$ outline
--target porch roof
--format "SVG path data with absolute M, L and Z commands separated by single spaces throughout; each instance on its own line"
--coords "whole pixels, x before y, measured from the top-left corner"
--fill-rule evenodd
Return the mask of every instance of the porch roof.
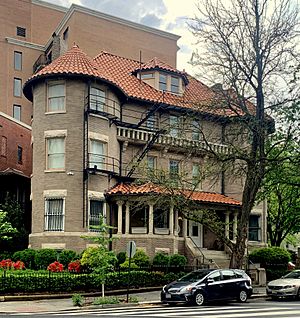
M 112 195 L 125 195 L 148 194 L 175 194 L 175 192 L 171 193 L 171 191 L 167 189 L 149 182 L 149 183 L 138 185 L 130 183 L 119 183 L 114 186 L 105 193 L 109 196 Z M 182 190 L 178 190 L 178 194 L 183 194 L 188 198 L 192 200 L 197 201 L 204 203 L 213 203 L 229 205 L 240 206 L 243 204 L 241 202 L 225 195 L 220 194 L 211 192 L 198 191 Z

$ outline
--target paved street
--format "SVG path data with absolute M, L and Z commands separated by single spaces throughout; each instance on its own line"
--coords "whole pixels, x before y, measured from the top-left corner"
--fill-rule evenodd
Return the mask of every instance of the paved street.
M 14 318 L 13 317 L 19 318 L 22 317 L 47 318 L 80 317 L 109 317 L 136 317 L 155 317 L 160 318 L 165 317 L 212 318 L 238 318 L 257 317 L 261 318 L 268 317 L 277 318 L 300 317 L 300 302 L 296 301 L 280 301 L 250 300 L 247 304 L 233 303 L 219 305 L 215 304 L 203 307 L 185 306 L 146 306 L 148 307 L 142 306 L 138 307 L 134 306 L 114 308 L 96 309 L 76 309 L 61 313 L 56 312 L 46 313 L 8 314 L 0 317 Z

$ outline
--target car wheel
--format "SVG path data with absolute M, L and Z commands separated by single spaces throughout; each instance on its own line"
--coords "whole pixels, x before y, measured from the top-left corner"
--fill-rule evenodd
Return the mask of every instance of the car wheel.
M 204 293 L 198 292 L 200 293 L 196 293 L 194 299 L 194 303 L 198 306 L 202 306 L 205 302 L 206 300 L 204 295 L 202 294 Z
M 243 303 L 247 301 L 248 297 L 248 295 L 246 291 L 244 290 L 242 290 L 239 292 L 238 301 Z

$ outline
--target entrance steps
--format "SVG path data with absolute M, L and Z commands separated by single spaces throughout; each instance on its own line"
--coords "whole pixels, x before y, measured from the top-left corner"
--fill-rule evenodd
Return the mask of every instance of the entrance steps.
M 204 267 L 215 268 L 229 268 L 230 262 L 230 256 L 223 251 L 212 250 L 208 250 L 208 249 L 196 246 L 196 245 L 191 238 L 187 237 L 186 240 L 186 247 L 193 256 L 194 260 L 194 264 L 192 265 L 203 265 Z

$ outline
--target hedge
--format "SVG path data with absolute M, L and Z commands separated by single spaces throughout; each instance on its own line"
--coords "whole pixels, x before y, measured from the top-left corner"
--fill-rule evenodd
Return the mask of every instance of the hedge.
M 96 291 L 101 290 L 101 276 L 93 273 L 85 274 L 78 274 L 65 272 L 59 273 L 53 273 L 45 271 L 4 271 L 0 272 L 0 294 L 15 293 L 24 293 L 59 292 Z M 106 278 L 105 286 L 106 290 L 114 290 L 127 288 L 128 279 L 128 275 L 130 275 L 130 287 L 134 288 L 156 286 L 161 286 L 182 276 L 182 273 L 174 274 L 173 272 L 166 275 L 160 272 L 133 271 L 131 272 L 119 272 L 109 273 Z

